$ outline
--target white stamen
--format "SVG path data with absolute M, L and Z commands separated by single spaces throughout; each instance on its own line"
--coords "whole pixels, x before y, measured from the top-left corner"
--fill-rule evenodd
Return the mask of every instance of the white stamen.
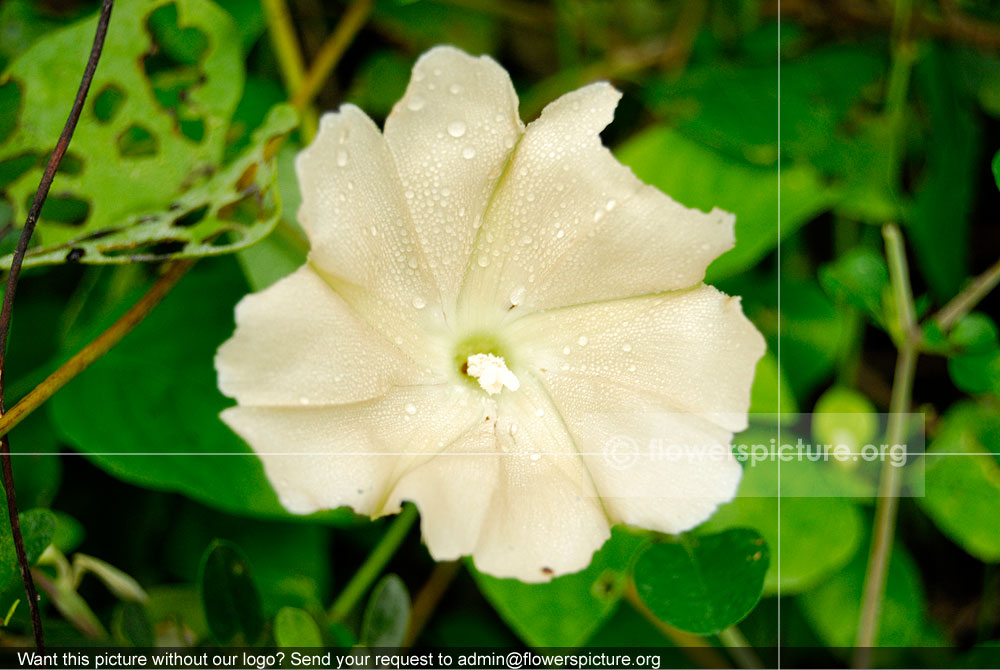
M 505 387 L 513 391 L 517 391 L 520 385 L 518 378 L 507 368 L 504 358 L 490 354 L 480 354 L 470 355 L 467 360 L 467 374 L 475 378 L 483 389 L 490 395 L 498 393 Z

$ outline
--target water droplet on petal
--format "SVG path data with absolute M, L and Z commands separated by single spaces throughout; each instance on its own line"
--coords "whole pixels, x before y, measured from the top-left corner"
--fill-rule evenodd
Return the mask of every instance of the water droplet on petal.
M 471 159 L 475 157 L 476 153 L 475 149 L 470 146 L 466 146 L 462 152 L 462 156 L 466 159 Z
M 537 410 L 536 408 L 535 414 L 537 417 L 541 417 L 544 415 L 544 411 L 542 408 L 538 408 Z
M 466 131 L 466 123 L 460 120 L 457 120 L 450 123 L 447 128 L 448 134 L 455 138 L 462 137 Z
M 462 89 L 460 85 L 456 83 L 454 83 L 450 85 L 449 89 L 450 93 L 455 94 L 457 94 L 456 95 L 460 93 Z
M 624 344 L 623 347 L 622 346 L 624 352 L 628 352 L 632 351 L 632 346 L 629 344 Z
M 541 456 L 541 455 L 537 453 L 534 453 L 530 455 L 531 462 L 532 461 L 536 461 L 540 460 Z
M 426 306 L 426 302 L 421 296 L 417 296 L 413 298 L 412 303 L 413 307 L 417 309 L 422 309 Z
M 477 260 L 479 266 L 484 268 L 489 265 L 489 258 L 484 253 L 478 257 L 478 262 Z
M 407 104 L 407 108 L 412 111 L 418 111 L 423 108 L 425 103 L 423 98 L 418 95 L 413 95 L 409 100 Z
M 406 413 L 410 415 L 414 415 L 417 411 L 415 405 L 411 404 L 407 404 L 405 408 Z
M 347 165 L 348 161 L 348 152 L 344 149 L 340 149 L 337 153 L 336 161 L 338 166 L 343 167 Z
M 299 399 L 300 404 L 303 405 L 308 405 L 311 403 L 310 402 L 309 398 L 305 396 L 301 396 Z
M 578 340 L 578 344 L 581 346 L 586 346 L 588 343 L 588 338 L 585 336 L 580 336 Z
M 569 355 L 571 351 L 570 346 L 569 348 L 568 346 L 563 348 L 562 353 L 565 355 Z
M 516 306 L 522 303 L 526 290 L 524 286 L 519 286 L 513 290 L 510 295 L 510 302 L 512 306 Z
M 616 200 L 612 199 L 606 203 L 605 208 L 606 210 L 610 212 L 611 211 L 615 208 L 616 204 Z

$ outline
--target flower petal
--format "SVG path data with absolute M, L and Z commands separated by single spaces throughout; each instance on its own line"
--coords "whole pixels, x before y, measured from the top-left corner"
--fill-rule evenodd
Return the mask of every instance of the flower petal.
M 521 311 L 691 287 L 701 281 L 708 263 L 733 245 L 733 217 L 717 209 L 707 214 L 683 207 L 653 187 L 644 185 L 602 145 L 599 133 L 611 120 L 620 94 L 607 83 L 597 83 L 565 95 L 547 106 L 538 120 L 530 124 L 517 147 L 489 209 L 477 242 L 466 286 L 467 302 L 474 306 L 469 320 L 496 319 L 514 305 Z M 486 315 L 483 305 L 489 305 L 495 312 Z
M 730 451 L 732 432 L 694 414 L 666 412 L 642 393 L 622 387 L 582 383 L 572 376 L 555 374 L 548 379 L 559 408 L 583 454 L 583 462 L 612 521 L 673 534 L 689 530 L 709 518 L 720 504 L 730 501 L 736 493 L 742 473 L 741 467 Z
M 470 553 L 479 569 L 499 577 L 513 577 L 526 582 L 540 582 L 585 568 L 596 550 L 609 538 L 610 525 L 595 487 L 560 416 L 545 391 L 531 379 L 517 393 L 503 394 L 498 415 L 452 448 L 414 468 L 401 478 L 392 496 L 392 501 L 413 500 L 421 512 L 423 536 L 433 558 L 448 561 Z
M 222 417 L 260 456 L 268 476 L 282 504 L 291 512 L 303 514 L 348 505 L 360 514 L 376 516 L 399 511 L 398 504 L 390 501 L 389 496 L 400 477 L 480 424 L 485 406 L 475 392 L 449 384 L 392 388 L 384 397 L 352 404 L 318 407 L 234 407 L 223 411 Z
M 518 116 L 518 99 L 506 71 L 488 56 L 476 58 L 452 47 L 437 47 L 424 54 L 416 63 L 405 96 L 397 103 L 385 123 L 385 136 L 395 158 L 417 233 L 442 293 L 453 302 L 466 269 L 476 230 L 511 151 L 524 128 Z
M 427 361 L 427 335 L 444 329 L 444 319 L 438 292 L 415 233 L 391 153 L 380 131 L 364 113 L 352 105 L 344 105 L 338 113 L 324 114 L 315 141 L 297 156 L 296 167 L 303 198 L 298 217 L 311 240 L 310 262 L 334 289 L 370 324 L 405 351 L 414 360 Z
M 236 307 L 236 332 L 218 351 L 215 360 L 220 390 L 243 405 L 279 405 L 290 406 L 346 403 L 369 399 L 382 394 L 391 384 L 413 384 L 425 373 L 401 353 L 398 348 L 361 320 L 336 292 L 307 265 L 262 291 L 244 297 Z
M 530 361 L 532 373 L 538 375 L 558 399 L 560 391 L 551 388 L 549 380 L 555 377 L 593 386 L 598 395 L 602 389 L 625 388 L 651 399 L 654 405 L 665 411 L 689 413 L 706 418 L 731 432 L 745 429 L 754 368 L 766 349 L 762 336 L 742 312 L 739 298 L 731 298 L 711 287 L 703 285 L 689 290 L 557 309 L 528 315 L 510 325 L 505 339 L 518 343 L 517 360 Z

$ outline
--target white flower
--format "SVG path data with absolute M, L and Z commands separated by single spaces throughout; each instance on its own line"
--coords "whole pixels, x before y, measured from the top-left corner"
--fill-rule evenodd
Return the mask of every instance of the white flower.
M 583 569 L 617 522 L 676 534 L 707 519 L 718 505 L 734 496 L 742 468 L 732 458 L 705 458 L 705 450 L 721 447 L 728 456 L 732 433 L 745 427 L 754 366 L 765 349 L 761 336 L 743 315 L 739 301 L 701 283 L 708 263 L 733 245 L 733 216 L 718 210 L 705 214 L 679 205 L 661 192 L 638 181 L 601 144 L 599 131 L 610 122 L 620 94 L 607 83 L 596 83 L 557 99 L 525 128 L 518 116 L 517 98 L 506 71 L 488 57 L 473 58 L 453 48 L 434 48 L 419 59 L 404 97 L 387 119 L 383 134 L 363 112 L 349 104 L 323 118 L 315 142 L 296 161 L 303 199 L 298 216 L 312 243 L 308 264 L 261 293 L 246 296 L 236 309 L 237 330 L 217 353 L 221 390 L 238 401 L 222 418 L 258 452 L 283 505 L 296 514 L 344 506 L 374 517 L 398 512 L 409 499 L 420 509 L 423 536 L 432 556 L 439 561 L 472 554 L 478 569 L 532 582 Z M 622 435 L 635 462 L 651 436 L 699 452 L 686 458 L 646 458 L 640 463 L 621 460 Z

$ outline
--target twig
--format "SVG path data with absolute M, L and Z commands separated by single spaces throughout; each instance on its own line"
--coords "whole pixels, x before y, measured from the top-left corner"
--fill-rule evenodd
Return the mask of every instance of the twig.
M 27 416 L 45 402 L 70 381 L 106 353 L 126 335 L 134 329 L 163 299 L 193 264 L 195 260 L 185 259 L 171 263 L 166 271 L 132 307 L 113 324 L 35 387 L 7 412 L 0 417 L 0 436 L 5 436 Z
M 277 58 L 280 72 L 287 94 L 292 95 L 301 87 L 306 75 L 306 71 L 302 51 L 299 45 L 291 15 L 285 0 L 261 0 L 266 17 L 269 35 Z M 300 110 L 304 128 L 314 134 L 317 125 L 315 109 L 307 107 Z
M 447 561 L 436 564 L 429 577 L 417 594 L 412 604 L 410 623 L 402 647 L 410 647 L 415 643 L 445 593 L 462 566 L 459 561 Z
M 328 617 L 331 622 L 339 622 L 347 616 L 380 575 L 406 536 L 417 517 L 417 508 L 411 504 L 406 504 L 401 512 L 393 521 L 369 556 L 358 570 L 354 574 L 330 608 Z
M 77 124 L 102 52 L 113 5 L 113 0 L 103 0 L 92 47 L 71 111 L 35 194 L 13 256 L 0 313 L 0 415 L 4 414 L 4 378 L 7 344 L 11 322 L 13 302 L 23 261 L 41 209 L 46 199 L 56 172 L 67 149 Z M 0 452 L 9 518 L 19 566 L 29 605 L 36 647 L 40 653 L 44 651 L 44 635 L 38 604 L 38 598 L 25 551 L 19 520 L 8 437 L 4 435 L 0 441 Z
M 967 314 L 1000 283 L 1000 260 L 978 276 L 964 289 L 937 312 L 933 319 L 943 331 L 948 331 L 956 322 Z
M 853 664 L 856 669 L 869 667 L 871 660 L 871 649 L 877 638 L 879 619 L 894 537 L 902 469 L 890 463 L 885 463 L 882 467 L 876 502 L 875 520 L 864 585 Z M 906 426 L 906 413 L 910 407 L 919 338 L 904 246 L 901 233 L 896 225 L 888 224 L 883 229 L 890 275 L 901 337 L 895 370 L 886 437 L 888 445 L 901 444 L 905 436 Z
M 745 637 L 739 629 L 734 625 L 722 631 L 717 635 L 719 639 L 740 667 L 747 670 L 753 669 L 764 668 L 764 665 Z
M 290 103 L 301 110 L 312 101 L 321 89 L 349 45 L 368 19 L 372 9 L 373 0 L 355 0 L 344 13 L 334 31 L 319 49 L 303 79 L 295 89 Z

